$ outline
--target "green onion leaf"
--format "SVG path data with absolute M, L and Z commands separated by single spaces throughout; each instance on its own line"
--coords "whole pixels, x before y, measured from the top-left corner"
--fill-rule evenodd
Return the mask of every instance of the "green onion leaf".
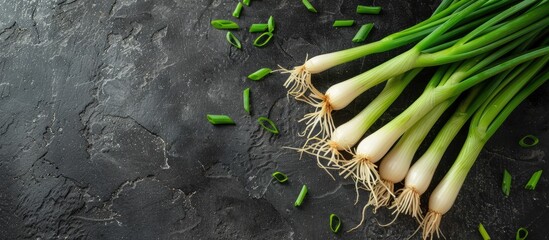
M 226 37 L 227 41 L 232 45 L 239 49 L 241 49 L 242 46 L 240 41 L 238 39 L 231 31 L 227 32 Z
M 274 134 L 278 134 L 279 132 L 279 131 L 276 126 L 274 122 L 266 117 L 259 117 L 257 121 L 264 129 Z M 268 123 L 269 125 L 270 126 L 266 126 L 265 123 Z
M 532 190 L 534 190 L 535 189 L 540 178 L 542 174 L 543 170 L 538 170 L 532 175 L 525 187 L 525 189 Z
M 257 47 L 262 47 L 266 45 L 271 39 L 273 36 L 274 35 L 270 32 L 266 32 L 262 34 L 254 40 L 253 45 Z
M 280 172 L 277 171 L 273 173 L 272 176 L 274 178 L 279 182 L 282 183 L 286 182 L 288 179 L 288 177 L 284 174 Z
M 238 18 L 239 18 L 241 11 L 242 11 L 243 5 L 240 1 L 235 8 L 232 14 L 233 17 Z
M 305 185 L 303 185 L 301 191 L 298 196 L 298 197 L 295 202 L 294 205 L 296 207 L 302 206 L 301 205 L 308 191 L 307 186 Z
M 504 173 L 502 185 L 502 189 L 505 196 L 508 197 L 510 192 L 511 182 L 511 176 L 509 172 L 505 169 L 504 168 Z
M 263 32 L 267 30 L 268 29 L 268 25 L 266 24 L 258 23 L 256 24 L 252 24 L 250 27 L 249 31 L 250 33 L 259 32 Z
M 268 20 L 268 28 L 269 32 L 273 33 L 271 32 L 273 32 L 275 28 L 275 24 L 274 19 L 271 15 Z
M 331 215 L 330 213 L 330 228 L 332 232 L 337 233 L 340 229 L 341 223 L 340 218 L 336 215 L 332 213 Z
M 243 0 L 243 3 L 247 6 L 249 6 L 251 1 L 252 0 Z
M 221 20 L 217 19 L 219 20 L 213 20 L 212 19 L 211 24 L 214 28 L 222 30 L 226 30 L 239 29 L 239 28 L 238 24 L 232 21 L 228 20 Z
M 379 14 L 381 10 L 381 7 L 377 6 L 370 6 L 358 5 L 357 8 L 356 12 L 359 14 Z
M 210 123 L 214 125 L 229 124 L 235 124 L 234 122 L 229 116 L 225 115 L 219 115 L 207 114 L 207 118 Z
M 484 240 L 489 240 L 491 239 L 489 235 L 482 224 L 483 223 L 479 223 L 478 229 L 483 239 Z
M 530 134 L 525 136 L 521 139 L 520 138 L 519 144 L 520 146 L 525 148 L 532 147 L 538 144 L 539 142 L 539 138 L 535 137 L 537 136 L 531 135 Z
M 262 68 L 247 76 L 250 79 L 256 81 L 260 80 L 266 76 L 267 75 L 271 73 L 273 71 L 269 68 Z
M 352 42 L 359 43 L 359 42 L 363 42 L 366 38 L 373 27 L 373 23 L 369 23 L 361 26 L 361 27 L 352 40 Z
M 312 12 L 317 13 L 317 11 L 308 0 L 302 0 L 303 5 L 308 9 L 308 11 Z
M 518 229 L 516 233 L 516 240 L 525 240 L 528 235 L 528 230 L 525 228 L 522 227 Z
M 333 27 L 349 27 L 353 25 L 354 24 L 354 20 L 336 20 L 335 22 L 334 20 Z
M 243 106 L 245 111 L 249 114 L 250 114 L 250 88 L 247 88 L 243 90 Z

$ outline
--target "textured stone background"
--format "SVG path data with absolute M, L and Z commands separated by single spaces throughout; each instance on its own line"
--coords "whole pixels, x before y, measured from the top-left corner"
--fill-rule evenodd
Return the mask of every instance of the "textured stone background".
M 284 76 L 275 74 L 260 82 L 246 81 L 246 75 L 261 67 L 291 66 L 299 64 L 307 57 L 354 46 L 351 39 L 358 27 L 335 29 L 330 26 L 334 19 L 354 18 L 360 23 L 373 22 L 377 25 L 367 41 L 372 41 L 426 18 L 437 5 L 437 1 L 375 1 L 384 9 L 380 16 L 359 16 L 354 13 L 356 4 L 373 4 L 369 1 L 313 1 L 320 13 L 311 14 L 297 1 L 252 1 L 251 7 L 245 7 L 238 22 L 245 27 L 274 15 L 277 25 L 274 41 L 261 50 L 250 45 L 256 36 L 244 29 L 234 32 L 244 44 L 244 50 L 231 49 L 225 40 L 225 33 L 209 26 L 210 19 L 230 19 L 236 0 L 201 0 L 114 0 L 96 1 L 74 0 L 0 0 L 0 239 L 404 239 L 414 232 L 417 223 L 403 216 L 392 227 L 380 228 L 376 222 L 388 222 L 391 218 L 388 212 L 369 213 L 364 227 L 352 233 L 332 234 L 327 227 L 328 215 L 335 212 L 342 218 L 344 231 L 357 224 L 367 195 L 363 193 L 360 204 L 354 207 L 354 186 L 346 179 L 333 180 L 315 165 L 311 156 L 298 161 L 299 156 L 282 146 L 299 146 L 302 141 L 296 134 L 304 127 L 296 121 L 311 108 L 287 99 L 282 84 Z M 443 219 L 442 227 L 447 239 L 481 239 L 476 229 L 479 222 L 484 224 L 494 239 L 513 239 L 517 227 L 528 227 L 531 239 L 547 239 L 549 181 L 545 174 L 535 192 L 522 189 L 532 172 L 540 167 L 549 173 L 545 152 L 549 146 L 547 107 L 549 89 L 546 85 L 521 105 L 489 143 L 471 172 L 453 208 Z M 333 69 L 314 78 L 321 89 L 359 73 L 394 55 L 399 50 L 370 57 Z M 378 127 L 400 111 L 420 92 L 424 85 L 420 82 L 408 90 L 374 127 Z M 378 87 L 335 115 L 336 122 L 340 123 L 351 117 L 375 96 Z M 214 127 L 205 120 L 205 113 L 229 114 L 238 122 L 236 126 Z M 261 130 L 255 122 L 258 116 L 268 116 L 278 123 L 282 133 L 276 137 Z M 509 198 L 502 197 L 500 185 L 504 167 L 512 172 L 514 184 Z M 531 150 L 517 147 L 518 139 L 529 132 L 538 135 L 542 142 Z M 252 89 L 253 113 L 249 117 L 241 108 L 241 91 L 247 87 Z M 303 183 L 309 185 L 310 193 L 302 208 L 293 208 L 293 202 Z M 288 173 L 291 181 L 285 185 L 273 183 L 269 174 L 276 170 Z M 460 145 L 454 144 L 440 171 L 447 170 Z

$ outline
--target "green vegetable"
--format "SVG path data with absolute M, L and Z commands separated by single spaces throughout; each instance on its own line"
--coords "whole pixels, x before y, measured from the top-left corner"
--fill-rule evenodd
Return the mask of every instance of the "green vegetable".
M 243 0 L 243 3 L 247 6 L 249 6 L 251 1 L 252 0 Z
M 505 196 L 508 197 L 510 192 L 511 182 L 512 178 L 509 172 L 505 169 L 504 172 L 502 184 L 502 190 Z
M 337 233 L 340 230 L 341 222 L 340 218 L 335 214 L 331 213 L 333 214 L 330 214 L 330 228 L 333 233 Z
M 271 15 L 268 20 L 268 28 L 269 32 L 273 33 L 272 32 L 274 31 L 275 27 L 275 22 L 273 17 Z
M 352 40 L 352 42 L 359 43 L 364 41 L 373 27 L 374 26 L 373 23 L 369 23 L 361 26 L 361 27 Z
M 207 118 L 210 123 L 214 125 L 232 124 L 236 124 L 234 122 L 229 116 L 225 115 L 219 115 L 207 114 Z
M 527 135 L 520 139 L 519 144 L 522 147 L 526 147 L 524 148 L 531 147 L 532 147 L 538 144 L 539 143 L 539 139 L 536 136 L 532 135 Z
M 518 229 L 516 235 L 516 240 L 525 240 L 527 238 L 528 234 L 528 230 L 525 228 L 522 227 Z
M 227 41 L 232 45 L 239 49 L 241 49 L 242 48 L 241 43 L 238 39 L 231 31 L 227 32 L 226 37 Z
M 359 14 L 379 14 L 381 10 L 381 7 L 377 6 L 370 6 L 358 5 L 356 11 Z
M 279 182 L 282 183 L 286 182 L 288 179 L 288 177 L 284 174 L 280 172 L 277 171 L 273 173 L 272 176 L 274 178 Z
M 233 17 L 238 18 L 240 17 L 240 14 L 242 10 L 243 6 L 243 5 L 240 1 L 235 8 L 232 14 Z
M 354 20 L 335 20 L 333 24 L 333 27 L 349 27 L 353 25 L 354 25 Z
M 308 189 L 306 185 L 303 185 L 301 190 L 294 204 L 295 207 L 297 207 L 301 206 L 306 195 L 307 195 Z
M 302 0 L 303 5 L 308 9 L 308 11 L 312 12 L 317 13 L 317 11 L 308 0 Z
M 234 30 L 239 29 L 239 28 L 238 24 L 232 21 L 228 20 L 212 20 L 211 23 L 212 26 L 217 29 L 224 30 Z
M 252 80 L 257 81 L 262 79 L 266 76 L 272 72 L 273 71 L 269 68 L 262 68 L 249 75 L 247 77 Z
M 532 190 L 534 190 L 535 189 L 540 178 L 542 174 L 543 170 L 538 170 L 532 175 L 525 187 L 525 189 Z
M 264 129 L 274 134 L 278 134 L 279 132 L 279 131 L 276 126 L 274 122 L 266 117 L 259 117 L 257 121 Z M 268 125 L 268 126 L 266 125 L 267 123 Z
M 250 114 L 250 88 L 247 88 L 243 90 L 243 106 L 245 111 L 249 114 Z
M 254 40 L 253 45 L 257 47 L 262 47 L 266 45 L 271 39 L 273 36 L 274 35 L 270 32 L 266 32 L 262 34 Z
M 268 28 L 268 24 L 263 24 L 259 23 L 257 24 L 252 24 L 250 27 L 249 32 L 252 33 L 259 32 L 263 32 L 267 30 Z
M 482 224 L 483 223 L 479 223 L 478 229 L 483 239 L 484 240 L 491 240 L 490 236 L 489 235 L 486 230 Z

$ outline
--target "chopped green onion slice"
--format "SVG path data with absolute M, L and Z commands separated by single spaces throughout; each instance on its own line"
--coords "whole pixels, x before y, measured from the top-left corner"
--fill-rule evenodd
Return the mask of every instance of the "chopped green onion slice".
M 276 126 L 274 122 L 266 117 L 259 117 L 257 121 L 264 129 L 274 134 L 278 134 L 279 132 L 279 131 Z M 265 122 L 269 124 L 271 126 L 266 126 L 265 123 Z
M 369 23 L 361 26 L 361 27 L 352 40 L 352 42 L 359 43 L 359 42 L 363 42 L 366 38 L 373 27 L 373 23 Z
M 267 30 L 268 28 L 268 24 L 265 24 L 259 23 L 257 24 L 252 24 L 250 27 L 249 31 L 250 33 L 259 32 L 263 32 Z
M 381 10 L 381 7 L 377 6 L 370 6 L 358 5 L 357 8 L 356 12 L 360 14 L 379 14 Z
M 241 49 L 242 46 L 240 41 L 238 39 L 231 31 L 227 32 L 226 37 L 227 41 L 232 45 L 239 49 Z
M 257 47 L 262 47 L 266 45 L 271 39 L 273 36 L 274 35 L 270 32 L 266 32 L 262 34 L 254 40 L 253 45 Z
M 271 32 L 273 32 L 275 28 L 275 24 L 274 19 L 271 15 L 268 20 L 268 28 L 269 32 L 273 33 Z
M 332 232 L 337 233 L 340 229 L 341 223 L 340 218 L 336 215 L 332 213 L 331 215 L 330 213 L 330 228 Z
M 214 28 L 224 30 L 239 29 L 239 28 L 238 24 L 232 21 L 228 20 L 213 20 L 212 19 L 211 24 Z
M 335 22 L 334 20 L 333 27 L 349 27 L 353 25 L 354 24 L 354 20 L 336 20 Z
M 538 170 L 533 174 L 528 182 L 525 187 L 525 189 L 532 190 L 534 190 L 535 189 L 540 178 L 542 174 L 543 170 Z
M 502 189 L 505 196 L 508 197 L 510 192 L 511 182 L 511 176 L 509 172 L 505 169 L 504 168 L 504 173 L 502 185 Z
M 308 11 L 312 12 L 317 13 L 317 11 L 308 0 L 302 0 L 303 5 L 308 9 Z
M 214 125 L 229 124 L 235 124 L 234 122 L 229 116 L 225 115 L 219 115 L 207 114 L 207 118 L 210 123 Z
M 489 240 L 491 239 L 489 235 L 482 224 L 483 223 L 479 223 L 478 229 L 483 239 L 484 240 Z
M 308 191 L 307 186 L 305 185 L 303 185 L 301 191 L 298 196 L 298 197 L 295 202 L 294 205 L 296 207 L 302 206 L 301 205 Z
M 286 182 L 288 179 L 288 177 L 284 174 L 280 172 L 277 171 L 273 173 L 272 176 L 274 178 L 279 182 L 282 183 Z
M 250 79 L 256 81 L 260 80 L 266 76 L 267 75 L 271 73 L 273 71 L 269 68 L 262 68 L 247 76 Z
M 525 136 L 519 141 L 519 145 L 522 147 L 526 147 L 525 148 L 534 146 L 538 144 L 539 143 L 539 139 L 535 136 L 530 134 Z
M 249 6 L 251 1 L 252 0 L 243 0 L 243 3 L 247 6 Z
M 249 114 L 250 112 L 250 88 L 247 88 L 243 90 L 243 106 L 245 111 Z
M 525 240 L 528 235 L 528 230 L 525 228 L 522 227 L 518 229 L 516 233 L 516 240 Z
M 241 11 L 242 11 L 243 5 L 240 1 L 235 8 L 232 14 L 233 17 L 238 18 L 239 18 Z

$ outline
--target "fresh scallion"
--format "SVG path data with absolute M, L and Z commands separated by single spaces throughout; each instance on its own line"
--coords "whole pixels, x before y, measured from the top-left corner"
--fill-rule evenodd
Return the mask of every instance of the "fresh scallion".
M 317 11 L 311 3 L 307 0 L 302 0 L 303 5 L 308 9 L 308 11 L 312 12 L 317 13 Z
M 277 171 L 273 173 L 272 172 L 272 177 L 276 179 L 278 182 L 283 183 L 287 181 L 288 179 L 288 177 L 284 174 L 278 171 Z
M 243 0 L 243 3 L 247 6 L 249 6 L 251 1 L 252 0 Z
M 274 31 L 275 27 L 275 22 L 273 16 L 270 16 L 268 20 L 268 31 L 272 33 Z
M 538 144 L 539 142 L 539 138 L 536 137 L 536 136 L 529 134 L 520 139 L 519 144 L 520 146 L 525 148 L 532 147 Z
M 243 106 L 245 111 L 249 114 L 250 114 L 250 107 L 251 109 L 250 100 L 250 88 L 247 88 L 243 90 Z
M 370 6 L 358 5 L 356 11 L 356 13 L 361 14 L 379 14 L 381 10 L 381 7 L 377 6 Z
M 532 190 L 534 190 L 535 189 L 540 178 L 542 174 L 543 170 L 538 170 L 533 174 L 525 186 L 525 189 Z
M 527 238 L 528 234 L 528 230 L 525 228 L 522 227 L 518 229 L 516 233 L 516 240 L 525 240 Z
M 219 115 L 207 114 L 207 119 L 211 124 L 216 125 L 222 125 L 231 124 L 235 124 L 235 123 L 229 116 L 225 115 Z
M 294 204 L 295 207 L 297 207 L 301 206 L 307 194 L 308 190 L 307 186 L 305 185 L 303 185 L 301 190 Z
M 254 40 L 253 45 L 257 47 L 262 47 L 266 45 L 271 39 L 273 36 L 274 35 L 270 32 L 265 32 L 259 36 Z
M 227 32 L 226 37 L 227 40 L 230 44 L 239 49 L 243 48 L 242 47 L 241 43 L 238 39 L 231 31 Z
M 240 17 L 240 14 L 242 10 L 243 6 L 243 5 L 240 1 L 235 8 L 232 14 L 233 17 L 238 18 Z
M 239 25 L 236 23 L 232 21 L 228 20 L 223 20 L 217 19 L 219 20 L 212 20 L 211 23 L 212 26 L 217 29 L 224 30 L 234 30 L 239 29 Z
M 369 23 L 361 26 L 359 30 L 354 37 L 353 36 L 352 42 L 359 43 L 364 41 L 373 27 L 374 26 L 373 23 Z
M 276 126 L 274 122 L 268 118 L 266 117 L 259 117 L 257 121 L 264 129 L 274 134 L 278 134 L 279 132 L 279 131 Z M 266 124 L 266 123 L 269 125 L 268 127 Z
M 331 213 L 329 218 L 330 228 L 333 233 L 337 233 L 340 229 L 341 225 L 341 221 L 339 217 L 335 214 Z
M 250 27 L 249 32 L 252 33 L 259 32 L 263 32 L 267 30 L 268 28 L 268 24 L 258 23 L 254 24 L 253 23 Z
M 272 72 L 273 71 L 269 68 L 262 68 L 247 76 L 250 79 L 256 81 L 260 80 Z
M 488 233 L 482 224 L 483 223 L 479 223 L 478 229 L 483 239 L 484 240 L 491 240 L 491 239 Z
M 510 173 L 505 169 L 504 168 L 504 172 L 502 184 L 502 190 L 505 196 L 508 197 L 510 193 L 511 184 L 512 178 Z
M 349 27 L 354 25 L 354 20 L 335 20 L 333 24 L 333 27 Z

